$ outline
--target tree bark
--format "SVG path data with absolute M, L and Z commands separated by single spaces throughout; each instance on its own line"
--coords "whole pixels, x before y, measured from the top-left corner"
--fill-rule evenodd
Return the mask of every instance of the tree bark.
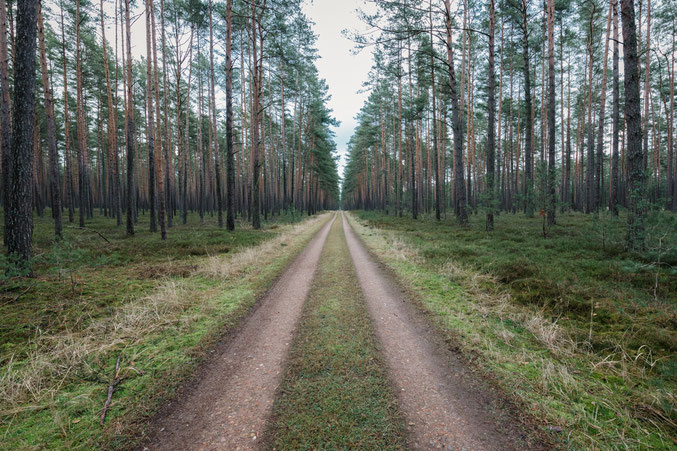
M 489 0 L 489 46 L 488 69 L 488 133 L 486 159 L 486 184 L 487 210 L 485 222 L 485 229 L 491 232 L 494 228 L 494 186 L 495 138 L 495 111 L 496 107 L 495 92 L 494 46 L 495 24 L 495 0 Z
M 127 235 L 134 236 L 135 204 L 135 200 L 136 192 L 134 184 L 134 165 L 135 143 L 135 129 L 134 114 L 133 91 L 132 59 L 131 52 L 131 23 L 130 0 L 125 0 L 125 11 L 126 51 L 127 55 L 126 59 L 127 97 L 126 117 L 127 127 L 126 145 L 127 151 L 127 203 L 126 226 Z
M 610 209 L 614 215 L 618 215 L 618 210 L 617 206 L 618 202 L 619 178 L 619 144 L 620 122 L 620 94 L 619 71 L 619 56 L 618 33 L 618 6 L 617 2 L 613 2 L 613 54 L 612 58 L 613 72 L 613 82 L 612 89 L 613 93 L 612 132 L 611 182 L 610 195 Z
M 530 63 L 529 56 L 528 15 L 527 0 L 522 0 L 521 12 L 522 18 L 521 26 L 522 30 L 523 46 L 523 64 L 524 86 L 526 114 L 525 149 L 525 172 L 524 187 L 525 213 L 527 217 L 532 217 L 534 213 L 533 196 L 533 165 L 532 161 L 533 157 L 533 147 L 532 143 L 533 133 L 532 103 L 531 92 Z
M 75 21 L 76 39 L 76 105 L 77 127 L 77 150 L 78 172 L 79 212 L 79 227 L 85 228 L 85 217 L 88 203 L 87 199 L 86 180 L 86 160 L 87 132 L 84 108 L 84 100 L 82 70 L 82 58 L 80 42 L 80 0 L 76 0 L 76 17 Z
M 54 221 L 55 233 L 55 237 L 60 238 L 62 234 L 62 214 L 59 175 L 59 158 L 57 149 L 55 124 L 53 95 L 49 80 L 49 75 L 47 63 L 45 39 L 44 32 L 44 24 L 41 5 L 38 6 L 38 31 L 40 51 L 41 72 L 44 96 L 47 131 L 49 170 L 49 182 L 51 201 L 52 214 Z
M 437 120 L 436 97 L 435 67 L 434 56 L 433 22 L 432 21 L 432 0 L 431 0 L 430 7 L 430 25 L 431 53 L 430 57 L 432 88 L 432 128 L 433 150 L 435 181 L 435 215 L 438 222 L 441 218 L 441 184 L 439 162 L 439 146 L 437 132 Z
M 627 134 L 627 167 L 629 196 L 628 201 L 628 211 L 626 245 L 628 249 L 638 250 L 644 248 L 644 226 L 643 222 L 644 210 L 644 184 L 642 146 L 642 140 L 639 87 L 639 70 L 634 5 L 634 0 L 621 0 L 621 14 L 623 29 L 625 106 L 625 115 Z
M 603 143 L 605 119 L 606 96 L 607 80 L 608 58 L 610 31 L 612 19 L 612 4 L 617 0 L 610 0 L 605 38 L 605 45 L 601 86 L 600 105 L 598 122 L 597 145 L 597 156 L 595 162 L 595 200 L 594 205 L 596 210 L 602 205 L 601 197 L 604 185 L 603 180 Z
M 555 224 L 556 220 L 555 216 L 556 212 L 556 200 L 555 181 L 556 177 L 555 156 L 555 137 L 556 133 L 555 118 L 555 70 L 554 47 L 554 25 L 555 7 L 554 0 L 548 0 L 548 15 L 547 19 L 548 35 L 548 73 L 549 83 L 548 128 L 548 193 L 549 199 L 547 209 L 547 223 L 551 226 Z
M 153 63 L 153 82 L 155 101 L 155 117 L 156 121 L 155 130 L 156 135 L 155 142 L 159 144 L 159 149 L 155 149 L 155 166 L 157 186 L 157 193 L 158 219 L 161 235 L 161 240 L 166 240 L 166 208 L 165 181 L 163 163 L 162 159 L 168 143 L 163 140 L 163 135 L 160 108 L 160 99 L 157 50 L 156 27 L 154 4 L 153 0 L 150 0 L 150 14 Z
M 220 164 L 220 155 L 218 142 L 217 129 L 216 101 L 215 88 L 214 60 L 213 17 L 213 5 L 212 0 L 209 1 L 209 20 L 210 42 L 210 65 L 211 87 L 211 103 L 212 109 L 211 114 L 213 146 L 215 165 L 216 199 L 218 223 L 219 228 L 223 228 L 223 218 Z
M 35 73 L 38 0 L 25 0 L 18 3 L 16 20 L 17 32 L 14 66 L 14 105 L 13 132 L 11 148 L 12 154 L 12 185 L 8 213 L 11 219 L 7 240 L 8 255 L 14 254 L 22 267 L 31 273 L 33 219 L 32 215 L 33 199 L 32 187 L 33 165 L 33 144 L 35 101 Z
M 447 59 L 449 70 L 449 80 L 452 104 L 452 119 L 454 135 L 454 180 L 456 202 L 455 209 L 457 220 L 460 224 L 466 224 L 468 220 L 466 202 L 463 161 L 463 128 L 459 103 L 459 99 L 456 82 L 453 57 L 453 46 L 451 30 L 451 4 L 450 0 L 445 0 Z
M 232 71 L 233 67 L 232 58 L 232 0 L 227 0 L 226 9 L 226 91 L 226 172 L 226 229 L 233 232 L 235 225 L 234 221 L 235 215 L 235 210 L 234 196 L 235 192 L 234 175 L 233 122 L 233 82 Z M 284 110 L 282 120 L 284 121 Z
M 12 153 L 12 142 L 11 144 L 12 133 L 9 70 L 8 39 L 7 34 L 7 18 L 6 1 L 0 1 L 0 88 L 1 92 L 0 103 L 0 145 L 2 152 L 2 188 L 4 215 L 4 241 L 6 245 L 8 241 L 8 232 L 11 226 L 10 221 L 9 209 L 13 170 Z

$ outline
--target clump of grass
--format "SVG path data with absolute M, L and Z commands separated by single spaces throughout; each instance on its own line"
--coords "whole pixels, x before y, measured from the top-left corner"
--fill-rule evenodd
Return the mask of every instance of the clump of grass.
M 274 419 L 267 438 L 274 449 L 401 449 L 405 446 L 402 423 L 384 366 L 379 354 L 366 307 L 345 241 L 341 220 L 336 220 L 325 245 L 297 335 L 292 345 L 287 369 L 274 410 Z
M 492 377 L 528 411 L 553 427 L 565 448 L 671 448 L 677 441 L 677 414 L 674 401 L 676 379 L 673 370 L 677 343 L 673 322 L 675 301 L 674 294 L 663 292 L 664 302 L 656 303 L 653 294 L 655 279 L 638 274 L 617 274 L 624 260 L 643 262 L 644 255 L 625 253 L 618 244 L 622 224 L 614 222 L 605 225 L 605 244 L 596 243 L 593 219 L 578 214 L 562 215 L 546 241 L 539 237 L 538 221 L 503 214 L 494 234 L 485 233 L 479 218 L 472 217 L 470 227 L 459 227 L 452 223 L 389 217 L 376 213 L 358 212 L 364 223 L 351 216 L 350 220 L 371 250 L 390 266 L 432 315 L 435 322 L 466 356 Z M 409 259 L 396 259 L 389 247 L 394 240 L 399 246 L 411 247 Z M 677 280 L 664 272 L 660 277 L 661 286 L 674 286 Z

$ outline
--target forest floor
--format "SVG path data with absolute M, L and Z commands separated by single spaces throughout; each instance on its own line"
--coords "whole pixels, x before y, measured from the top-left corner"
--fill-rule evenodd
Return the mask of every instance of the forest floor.
M 158 233 L 150 234 L 147 214 L 140 216 L 134 237 L 126 237 L 124 227 L 116 227 L 114 220 L 97 216 L 83 230 L 65 222 L 64 240 L 54 243 L 52 222 L 47 209 L 44 218 L 34 218 L 35 278 L 5 272 L 11 267 L 1 253 L 0 312 L 0 449 L 126 449 L 142 435 L 147 421 L 197 369 L 224 334 L 234 329 L 293 259 L 328 220 L 329 216 L 284 215 L 264 224 L 263 230 L 254 231 L 246 222 L 237 222 L 235 233 L 218 228 L 214 217 L 207 216 L 202 224 L 198 215 L 190 215 L 186 225 L 175 224 L 164 243 Z M 98 424 L 119 356 L 120 364 L 119 379 L 103 427 Z
M 217 229 L 214 224 L 175 226 L 166 245 L 145 230 L 133 239 L 103 220 L 94 220 L 87 229 L 68 228 L 65 241 L 51 244 L 48 221 L 38 221 L 36 278 L 6 275 L 1 284 L 0 439 L 1 449 L 127 449 L 141 443 L 149 449 L 318 449 L 322 448 L 413 449 L 673 448 L 676 442 L 675 393 L 677 370 L 677 287 L 674 216 L 659 218 L 649 230 L 649 244 L 658 235 L 661 246 L 640 255 L 622 251 L 622 222 L 613 218 L 565 214 L 544 238 L 540 219 L 501 214 L 494 233 L 484 233 L 482 219 L 473 214 L 470 225 L 461 228 L 450 219 L 439 222 L 424 216 L 417 221 L 370 212 L 317 216 L 296 224 L 268 223 L 262 232 L 240 227 L 234 234 Z M 98 425 L 109 384 L 119 378 L 103 428 Z M 119 357 L 120 372 L 113 372 Z
M 496 218 L 496 231 L 484 232 L 484 217 L 472 214 L 469 226 L 459 227 L 452 217 L 439 222 L 425 215 L 416 220 L 373 212 L 349 213 L 351 225 L 373 254 L 389 268 L 445 338 L 475 370 L 493 380 L 526 413 L 538 419 L 562 447 L 603 449 L 634 448 L 672 449 L 677 443 L 677 244 L 676 216 L 663 213 L 648 220 L 648 250 L 640 255 L 623 251 L 624 220 L 605 215 L 559 214 L 558 224 L 543 235 L 541 218 L 527 219 L 521 215 L 503 214 Z

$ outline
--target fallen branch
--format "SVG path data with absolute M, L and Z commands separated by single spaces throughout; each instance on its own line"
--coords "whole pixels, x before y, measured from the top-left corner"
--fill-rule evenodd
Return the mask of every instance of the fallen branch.
M 8 304 L 17 302 L 20 298 L 31 290 L 35 285 L 35 283 L 33 283 L 27 288 L 16 296 L 8 301 L 2 303 L 0 306 L 3 306 Z
M 110 242 L 103 234 L 96 230 L 90 227 L 85 227 L 87 228 L 83 229 L 79 227 L 71 226 L 67 226 L 67 228 L 71 228 L 76 229 L 93 231 L 95 233 L 105 241 L 110 244 Z
M 121 381 L 119 377 L 119 370 L 121 355 L 117 357 L 114 376 L 112 381 L 108 388 L 108 392 L 106 401 L 103 408 L 100 419 L 100 425 L 103 426 L 108 409 L 112 400 L 112 397 L 116 387 Z

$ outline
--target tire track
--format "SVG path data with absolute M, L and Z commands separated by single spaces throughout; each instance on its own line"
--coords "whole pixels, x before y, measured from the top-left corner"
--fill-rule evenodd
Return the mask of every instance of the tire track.
M 528 443 L 526 435 L 521 429 L 519 424 L 502 410 L 496 396 L 478 386 L 477 380 L 459 358 L 448 349 L 429 326 L 426 319 L 412 308 L 411 304 L 397 284 L 379 266 L 371 257 L 342 214 L 346 239 L 367 304 L 388 365 L 391 379 L 397 391 L 401 408 L 409 427 L 411 445 L 416 449 L 491 450 L 503 450 L 537 448 L 542 446 Z
M 152 439 L 146 444 L 145 449 L 154 450 L 172 450 L 183 449 L 200 450 L 223 449 L 235 450 L 256 449 L 271 411 L 276 391 L 281 379 L 285 359 L 305 301 L 329 231 L 335 219 L 336 214 L 319 232 L 302 252 L 283 273 L 242 327 L 214 357 L 197 385 L 178 401 L 166 415 L 156 420 Z

